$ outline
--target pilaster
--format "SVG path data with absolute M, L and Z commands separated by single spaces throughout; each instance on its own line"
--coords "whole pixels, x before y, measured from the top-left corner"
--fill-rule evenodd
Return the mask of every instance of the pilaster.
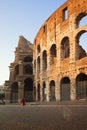
M 23 83 L 22 82 L 18 82 L 18 102 L 20 103 L 21 100 L 24 96 L 24 90 Z
M 70 94 L 71 100 L 76 100 L 76 81 L 77 80 L 73 79 L 71 81 L 71 96 Z

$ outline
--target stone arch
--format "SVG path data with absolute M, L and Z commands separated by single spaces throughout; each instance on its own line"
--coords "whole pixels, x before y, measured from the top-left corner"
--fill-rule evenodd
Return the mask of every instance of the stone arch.
M 39 44 L 37 47 L 37 54 L 39 54 L 41 50 L 41 48 Z
M 37 89 L 37 99 L 39 102 L 41 97 L 40 94 L 40 84 L 38 82 Z
M 25 65 L 23 70 L 24 74 L 33 74 L 33 70 L 31 66 L 28 64 L 26 65 Z
M 26 78 L 24 81 L 24 96 L 27 102 L 33 101 L 33 80 L 30 78 Z
M 60 86 L 60 99 L 63 100 L 70 100 L 70 79 L 67 77 L 65 77 L 61 79 Z
M 70 55 L 70 48 L 69 37 L 64 37 L 61 42 L 61 58 L 62 60 L 69 57 Z
M 76 42 L 76 48 L 77 46 L 76 50 L 78 50 L 77 53 L 77 57 L 78 55 L 77 60 L 82 58 L 86 56 L 87 54 L 86 55 L 86 50 L 84 49 L 82 45 L 80 45 L 80 39 L 81 35 L 82 35 L 87 32 L 86 30 L 82 30 L 79 32 L 78 33 L 76 36 L 76 40 L 75 38 Z
M 42 98 L 44 102 L 46 99 L 46 84 L 47 83 L 43 82 L 42 89 Z
M 42 54 L 42 65 L 43 71 L 47 69 L 47 51 L 45 49 Z
M 32 62 L 33 60 L 33 58 L 29 56 L 25 56 L 27 57 L 24 57 L 23 62 Z
M 87 98 L 87 75 L 83 73 L 79 73 L 81 74 L 77 75 L 76 80 L 76 97 L 80 99 L 82 99 Z
M 79 14 L 78 15 L 75 20 L 76 28 L 77 28 L 81 26 L 80 23 L 81 22 L 83 18 L 87 18 L 87 13 L 86 12 L 82 12 Z M 86 23 L 87 25 L 87 22 Z
M 50 87 L 50 101 L 54 101 L 56 99 L 55 96 L 55 81 L 53 80 L 51 80 L 49 85 Z
M 55 59 L 57 55 L 56 48 L 56 44 L 53 44 L 50 49 L 50 64 L 53 64 Z
M 13 103 L 17 103 L 18 101 L 18 82 L 14 82 L 13 84 L 12 82 L 11 89 L 11 102 Z
M 38 56 L 37 61 L 37 71 L 39 74 L 40 70 L 40 56 Z

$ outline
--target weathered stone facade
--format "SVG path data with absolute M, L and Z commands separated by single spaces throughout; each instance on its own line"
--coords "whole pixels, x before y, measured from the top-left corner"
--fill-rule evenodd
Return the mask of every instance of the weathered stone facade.
M 33 63 L 32 65 L 33 57 L 33 44 L 32 44 L 22 36 L 19 37 L 18 45 L 15 51 L 15 58 L 13 63 L 11 63 L 9 67 L 10 69 L 9 84 L 7 84 L 6 95 L 6 101 L 9 102 L 20 102 L 20 100 L 24 97 L 25 97 L 26 101 L 33 101 Z
M 34 99 L 37 101 L 50 101 L 57 100 L 55 101 L 66 100 L 76 100 L 77 98 L 82 99 L 86 99 L 87 97 L 87 54 L 83 48 L 79 45 L 79 41 L 80 37 L 83 33 L 87 32 L 87 24 L 83 26 L 78 25 L 83 17 L 87 16 L 87 1 L 85 0 L 67 0 L 64 4 L 53 13 L 44 23 L 41 27 L 36 36 L 34 42 L 33 63 L 34 84 Z

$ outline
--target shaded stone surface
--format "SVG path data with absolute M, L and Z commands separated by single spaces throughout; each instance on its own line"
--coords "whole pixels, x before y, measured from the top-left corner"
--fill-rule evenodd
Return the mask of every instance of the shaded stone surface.
M 87 130 L 87 105 L 52 105 L 28 105 L 24 106 L 16 105 L 0 105 L 0 130 Z

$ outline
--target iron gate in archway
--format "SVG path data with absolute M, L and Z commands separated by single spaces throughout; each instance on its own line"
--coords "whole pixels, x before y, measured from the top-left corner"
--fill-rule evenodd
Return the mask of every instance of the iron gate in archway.
M 68 77 L 66 77 L 61 80 L 61 86 L 60 91 L 61 93 L 60 92 L 61 98 L 60 96 L 61 100 L 70 100 L 70 81 Z

